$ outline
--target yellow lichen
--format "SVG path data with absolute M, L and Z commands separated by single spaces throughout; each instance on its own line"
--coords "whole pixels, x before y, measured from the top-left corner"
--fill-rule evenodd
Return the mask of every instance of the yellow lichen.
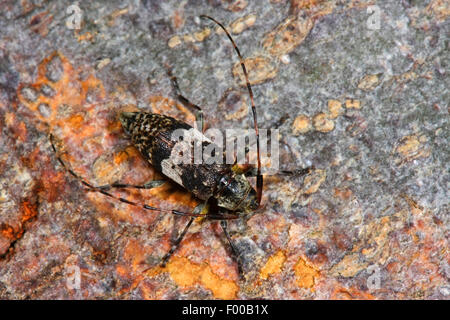
M 329 117 L 330 119 L 334 119 L 343 113 L 342 103 L 337 100 L 329 100 L 328 103 Z
M 173 48 L 181 44 L 181 40 L 179 36 L 174 36 L 170 38 L 168 42 L 168 46 L 171 48 Z
M 292 130 L 294 135 L 297 135 L 301 133 L 305 133 L 309 131 L 311 128 L 311 122 L 309 118 L 307 116 L 303 115 L 300 115 L 296 117 L 292 125 Z
M 252 14 L 249 15 L 244 17 L 240 18 L 231 23 L 230 28 L 231 32 L 234 34 L 238 34 L 242 32 L 252 26 L 253 26 L 256 20 L 256 15 Z
M 196 41 L 200 42 L 207 38 L 211 33 L 211 30 L 208 28 L 206 28 L 201 31 L 197 32 L 194 33 L 194 37 Z
M 214 273 L 208 264 L 197 264 L 192 262 L 186 258 L 173 256 L 167 266 L 167 270 L 174 281 L 181 287 L 189 287 L 198 284 L 211 291 L 214 297 L 221 299 L 233 299 L 237 297 L 238 287 L 234 281 L 222 279 Z
M 273 31 L 268 33 L 263 40 L 263 46 L 266 51 L 275 56 L 280 56 L 289 53 L 296 47 L 302 43 L 312 28 L 314 24 L 313 20 L 308 17 L 303 18 L 295 15 L 289 17 L 284 21 Z
M 397 161 L 396 160 L 397 164 L 403 161 L 410 161 L 422 157 L 424 158 L 430 156 L 431 152 L 429 147 L 426 146 L 427 139 L 424 135 L 416 134 L 412 134 L 414 135 L 405 136 L 401 138 L 399 143 L 395 151 L 395 152 L 399 154 L 402 160 Z
M 316 130 L 325 133 L 329 132 L 333 130 L 335 126 L 333 121 L 329 118 L 327 114 L 323 113 L 318 113 L 320 114 L 315 115 L 313 119 L 313 124 Z
M 247 69 L 249 80 L 251 84 L 258 84 L 266 81 L 275 77 L 278 71 L 277 66 L 269 59 L 265 57 L 261 56 L 256 56 L 258 57 L 246 58 L 244 62 Z M 244 86 L 246 85 L 245 78 L 242 69 L 241 65 L 238 61 L 233 67 L 232 71 L 234 77 L 240 79 L 240 84 Z
M 286 260 L 286 257 L 284 252 L 280 250 L 276 253 L 270 257 L 264 266 L 261 270 L 260 274 L 260 278 L 266 280 L 272 274 L 280 273 L 282 269 L 283 265 Z
M 316 279 L 319 275 L 320 274 L 318 270 L 312 266 L 305 260 L 301 258 L 300 258 L 294 267 L 294 271 L 296 276 L 296 282 L 299 287 L 304 288 L 310 288 L 310 289 L 314 287 L 316 280 Z
M 358 88 L 363 90 L 366 91 L 370 91 L 375 89 L 378 85 L 380 81 L 379 76 L 376 74 L 371 74 L 373 75 L 368 75 L 363 78 L 358 85 Z
M 346 108 L 349 109 L 360 109 L 361 107 L 361 102 L 359 100 L 351 99 L 347 99 L 346 102 Z

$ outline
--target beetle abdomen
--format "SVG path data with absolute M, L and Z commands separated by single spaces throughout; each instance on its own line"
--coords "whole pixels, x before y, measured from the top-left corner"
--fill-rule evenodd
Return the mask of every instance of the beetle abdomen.
M 231 166 L 223 164 L 204 164 L 206 163 L 194 164 L 194 158 L 187 162 L 181 162 L 176 153 L 179 152 L 180 146 L 185 152 L 192 146 L 186 141 L 181 141 L 174 139 L 174 131 L 180 129 L 186 130 L 194 135 L 195 140 L 201 139 L 203 148 L 211 144 L 211 142 L 197 130 L 185 123 L 170 117 L 157 114 L 141 112 L 127 112 L 121 114 L 120 119 L 125 130 L 130 136 L 133 143 L 141 153 L 152 165 L 157 170 L 182 186 L 199 198 L 203 200 L 207 200 L 215 194 L 221 178 L 227 174 L 232 174 Z

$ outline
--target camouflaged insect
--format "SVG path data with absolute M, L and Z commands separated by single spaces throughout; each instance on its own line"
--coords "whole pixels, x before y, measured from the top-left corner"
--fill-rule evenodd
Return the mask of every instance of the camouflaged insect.
M 257 194 L 243 174 L 235 171 L 232 165 L 225 164 L 189 163 L 180 163 L 177 159 L 179 148 L 174 147 L 181 142 L 173 137 L 175 130 L 182 129 L 193 133 L 194 139 L 192 145 L 200 140 L 204 151 L 207 147 L 215 147 L 209 139 L 198 130 L 185 123 L 168 116 L 143 112 L 125 112 L 120 114 L 120 120 L 125 131 L 131 138 L 133 143 L 144 157 L 154 168 L 192 193 L 198 198 L 206 201 L 212 198 L 217 199 L 218 206 L 232 211 L 246 212 L 258 209 Z
M 113 199 L 154 212 L 167 213 L 191 218 L 162 260 L 161 266 L 164 266 L 181 242 L 196 217 L 204 217 L 211 220 L 219 220 L 223 231 L 230 245 L 233 256 L 237 259 L 238 273 L 242 276 L 242 269 L 238 252 L 227 230 L 227 220 L 238 219 L 241 215 L 253 212 L 259 208 L 262 199 L 263 179 L 261 171 L 260 147 L 255 104 L 251 87 L 243 59 L 232 37 L 223 25 L 212 17 L 203 15 L 199 17 L 211 20 L 222 28 L 232 44 L 239 58 L 242 69 L 244 73 L 250 98 L 253 117 L 257 151 L 256 190 L 252 187 L 243 172 L 236 166 L 220 162 L 202 161 L 180 161 L 179 153 L 188 154 L 191 149 L 199 146 L 202 154 L 207 154 L 206 150 L 221 150 L 200 131 L 183 122 L 167 116 L 144 112 L 124 112 L 120 114 L 120 120 L 125 131 L 142 155 L 154 168 L 192 193 L 198 198 L 205 201 L 205 204 L 211 200 L 224 210 L 208 210 L 206 214 L 191 212 L 184 212 L 172 209 L 168 210 L 132 201 L 108 192 L 115 188 L 121 189 L 126 188 L 149 189 L 159 185 L 160 181 L 153 181 L 143 185 L 133 185 L 116 182 L 106 185 L 96 186 L 80 176 L 68 166 L 58 154 L 54 141 L 53 134 L 49 134 L 50 142 L 60 164 L 75 178 L 89 190 L 98 192 Z M 185 104 L 197 111 L 200 121 L 203 125 L 203 117 L 201 108 L 191 102 L 182 95 L 175 78 L 171 73 L 170 68 L 166 65 L 178 98 Z M 176 134 L 183 130 L 189 132 L 189 139 L 182 139 Z

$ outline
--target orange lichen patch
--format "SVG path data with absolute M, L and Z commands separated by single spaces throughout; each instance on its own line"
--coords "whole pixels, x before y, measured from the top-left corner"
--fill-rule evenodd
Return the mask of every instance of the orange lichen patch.
M 422 157 L 425 158 L 430 156 L 431 152 L 430 148 L 426 144 L 427 140 L 426 136 L 418 134 L 412 134 L 414 135 L 405 136 L 400 139 L 399 144 L 396 148 L 395 152 L 400 155 L 400 159 L 396 159 L 396 164 L 401 164 L 402 162 L 406 162 L 414 160 Z
M 294 135 L 297 135 L 302 134 L 308 132 L 311 128 L 311 120 L 305 115 L 300 115 L 296 117 L 292 125 L 292 130 Z
M 78 130 L 83 127 L 82 126 L 84 121 L 84 119 L 83 115 L 79 114 L 75 114 L 67 118 L 67 122 L 73 129 Z
M 23 213 L 21 218 L 21 222 L 24 223 L 32 219 L 37 216 L 38 213 L 37 208 L 37 204 L 29 201 L 24 201 L 22 204 L 23 209 Z
M 25 124 L 22 120 L 18 125 L 18 127 L 14 130 L 13 130 L 17 135 L 20 140 L 24 142 L 25 142 L 27 133 L 27 129 Z
M 347 109 L 360 109 L 361 107 L 361 102 L 359 100 L 351 99 L 347 99 L 345 103 L 345 105 Z
M 84 111 L 94 112 L 93 108 L 86 102 L 88 93 L 95 92 L 99 98 L 105 98 L 105 91 L 101 82 L 92 75 L 83 81 L 79 80 L 79 73 L 75 71 L 66 57 L 58 52 L 54 52 L 49 57 L 45 58 L 38 67 L 38 73 L 36 81 L 32 85 L 20 84 L 17 90 L 18 97 L 21 103 L 34 112 L 35 117 L 47 125 L 38 125 L 37 128 L 46 132 L 49 125 L 51 132 L 56 125 L 63 130 L 64 136 L 68 136 L 73 128 L 68 126 L 67 122 L 79 129 L 84 123 L 83 116 L 79 115 L 69 114 L 67 118 L 63 118 L 58 112 L 59 108 L 64 105 L 74 108 L 84 107 Z M 23 94 L 22 89 L 31 88 L 38 93 L 34 100 L 27 99 Z M 59 70 L 58 79 L 50 79 L 48 73 L 54 64 Z M 54 93 L 51 97 L 40 94 L 41 90 L 45 85 L 53 89 Z M 40 104 L 45 104 L 49 114 L 42 115 L 39 111 Z M 84 130 L 77 134 L 81 140 L 93 132 Z
M 430 14 L 431 13 L 432 13 L 437 17 L 438 21 L 442 22 L 446 20 L 450 15 L 450 5 L 448 1 L 444 0 L 433 0 L 427 7 L 425 11 Z
M 0 251 L 0 257 L 2 257 L 9 252 L 10 253 L 14 250 L 10 245 L 15 241 L 21 238 L 24 234 L 27 223 L 36 217 L 38 213 L 37 207 L 37 203 L 27 200 L 26 200 L 21 203 L 21 207 L 22 207 L 20 220 L 12 225 L 7 223 L 0 223 L 0 243 L 2 243 Z
M 363 90 L 366 91 L 371 91 L 375 89 L 378 85 L 380 82 L 379 74 L 373 74 L 371 75 L 367 75 L 361 79 L 361 80 L 358 85 L 358 88 Z
M 2 223 L 1 225 L 0 223 L 0 234 L 4 237 L 10 240 L 15 240 L 16 238 L 16 233 L 17 233 L 11 225 L 6 224 Z
M 130 239 L 124 249 L 123 254 L 122 260 L 126 263 L 126 268 L 132 269 L 130 271 L 134 272 L 138 271 L 138 272 L 143 270 L 145 259 L 153 252 L 153 248 L 150 246 L 144 246 L 136 240 Z M 122 273 L 125 270 L 121 269 Z
M 295 264 L 294 269 L 296 280 L 297 285 L 302 288 L 307 288 L 314 290 L 315 282 L 316 284 L 316 279 L 320 274 L 319 270 L 312 265 L 303 258 L 299 258 L 298 262 Z
M 128 159 L 129 157 L 128 153 L 125 151 L 121 151 L 114 155 L 114 160 L 113 160 L 115 165 L 119 165 Z
M 260 278 L 266 280 L 271 274 L 275 274 L 280 273 L 284 264 L 286 260 L 286 256 L 284 252 L 280 249 L 279 251 L 270 257 L 260 272 Z
M 97 33 L 86 32 L 82 34 L 78 34 L 78 30 L 75 30 L 75 32 L 77 39 L 78 42 L 87 41 L 91 41 L 92 43 L 95 38 L 95 36 Z
M 328 103 L 328 107 L 329 117 L 330 119 L 334 119 L 336 118 L 343 113 L 342 103 L 337 100 L 329 100 Z
M 249 80 L 252 85 L 262 83 L 268 80 L 272 79 L 277 75 L 278 69 L 276 65 L 268 58 L 261 56 L 256 57 L 248 58 L 244 60 L 245 65 L 247 69 Z M 239 79 L 239 85 L 246 86 L 245 78 L 240 62 L 237 62 L 233 67 L 232 72 L 234 77 Z
M 26 141 L 27 133 L 27 129 L 25 123 L 21 121 L 22 122 L 19 122 L 17 126 L 13 127 L 12 130 L 15 135 L 20 141 L 24 142 Z
M 290 16 L 273 31 L 268 33 L 263 40 L 263 46 L 266 51 L 275 56 L 281 56 L 290 52 L 303 42 L 307 35 L 308 35 L 314 24 L 313 20 L 307 17 Z
M 316 169 L 310 173 L 305 177 L 304 182 L 303 193 L 307 194 L 311 194 L 317 192 L 321 184 L 325 181 L 326 177 L 326 171 L 321 169 Z
M 237 34 L 241 33 L 245 30 L 253 26 L 256 21 L 256 16 L 255 14 L 252 14 L 245 16 L 238 19 L 232 22 L 230 26 L 230 30 L 233 34 Z
M 168 41 L 168 46 L 171 48 L 173 48 L 181 44 L 182 42 L 180 37 L 178 36 L 175 36 L 171 37 Z
M 335 126 L 334 122 L 330 119 L 328 115 L 324 113 L 319 113 L 313 117 L 313 124 L 316 130 L 325 133 L 329 132 L 333 130 Z
M 220 299 L 235 299 L 239 288 L 235 282 L 228 280 L 221 279 L 216 275 L 208 264 L 199 264 L 193 263 L 188 259 L 183 257 L 174 256 L 171 259 L 166 268 L 173 280 L 180 286 L 186 288 L 198 284 L 211 291 L 214 296 Z
M 17 91 L 20 102 L 35 114 L 35 119 L 41 120 L 36 124 L 39 130 L 58 134 L 55 138 L 58 151 L 67 151 L 62 158 L 79 175 L 88 179 L 90 175 L 90 169 L 86 168 L 86 164 L 91 164 L 96 159 L 92 169 L 98 181 L 91 181 L 94 185 L 100 183 L 111 183 L 127 175 L 127 183 L 137 184 L 148 182 L 138 180 L 147 175 L 142 172 L 152 171 L 144 160 L 139 160 L 136 152 L 121 151 L 105 154 L 105 150 L 110 148 L 115 142 L 114 134 L 121 130 L 120 122 L 105 119 L 105 111 L 114 112 L 115 105 L 125 105 L 125 109 L 136 111 L 136 107 L 129 105 L 128 101 L 129 97 L 119 89 L 111 98 L 120 102 L 127 101 L 126 103 L 104 103 L 106 92 L 101 81 L 91 74 L 82 80 L 79 72 L 73 68 L 68 59 L 58 52 L 54 52 L 39 65 L 37 79 L 33 84 L 21 84 Z M 137 202 L 160 207 L 162 199 L 167 199 L 181 209 L 194 203 L 189 193 L 179 191 L 173 192 L 173 185 L 150 190 L 131 192 L 123 197 Z M 134 207 L 129 211 L 124 209 L 125 204 L 121 204 L 98 193 L 91 192 L 86 195 L 100 210 L 129 221 L 152 222 L 157 215 Z M 180 120 L 194 122 L 195 116 L 183 106 L 163 97 L 152 97 L 150 101 L 154 111 L 174 116 Z M 56 198 L 61 191 L 54 186 L 63 182 L 64 172 L 60 176 L 49 176 L 43 180 L 44 188 L 49 190 L 47 197 Z M 14 113 L 6 114 L 5 122 L 10 124 L 23 140 L 26 136 L 26 127 L 17 123 Z M 131 161 L 136 172 L 128 174 Z M 149 196 L 157 197 L 150 201 Z M 45 111 L 45 115 L 39 112 Z
M 169 98 L 161 96 L 153 96 L 149 98 L 149 102 L 153 112 L 155 113 L 169 115 L 181 121 L 183 121 L 192 125 L 195 121 L 195 115 L 188 109 L 181 104 Z

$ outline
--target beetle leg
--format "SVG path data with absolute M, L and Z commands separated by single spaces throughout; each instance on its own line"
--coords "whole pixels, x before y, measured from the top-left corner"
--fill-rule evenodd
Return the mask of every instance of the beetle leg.
M 310 166 L 310 167 L 298 169 L 292 170 L 282 170 L 278 173 L 281 175 L 288 175 L 292 176 L 293 175 L 298 176 L 302 176 L 311 173 L 315 168 L 314 166 Z
M 240 256 L 237 249 L 234 244 L 228 232 L 228 224 L 226 220 L 221 220 L 220 222 L 220 226 L 221 226 L 224 233 L 230 245 L 231 250 L 235 260 L 236 260 L 237 264 L 238 272 L 240 277 L 242 278 L 242 274 L 243 275 L 241 263 Z
M 300 176 L 300 177 L 310 173 L 315 169 L 313 165 L 310 167 L 292 170 L 281 170 L 277 173 L 278 175 L 289 176 Z M 257 168 L 255 167 L 250 167 L 246 170 L 242 172 L 246 177 L 253 177 L 257 176 Z
M 199 106 L 191 102 L 185 97 L 183 95 L 179 87 L 177 79 L 173 74 L 171 68 L 168 64 L 165 64 L 167 71 L 168 75 L 170 78 L 175 91 L 178 98 L 183 104 L 195 110 L 196 122 L 200 124 L 199 132 L 203 132 L 204 127 L 203 112 L 203 111 Z
M 113 188 L 123 189 L 127 188 L 144 189 L 150 189 L 161 186 L 163 184 L 168 181 L 164 180 L 153 180 L 141 185 L 136 185 L 126 184 L 115 182 L 111 184 L 99 186 L 95 187 L 95 189 L 109 190 Z
M 185 236 L 189 228 L 193 222 L 195 218 L 196 217 L 191 217 L 191 218 L 188 223 L 183 230 L 179 237 L 176 239 L 168 253 L 164 256 L 162 260 L 161 267 L 165 267 L 165 266 L 167 262 L 175 251 L 179 246 L 179 245 Z

